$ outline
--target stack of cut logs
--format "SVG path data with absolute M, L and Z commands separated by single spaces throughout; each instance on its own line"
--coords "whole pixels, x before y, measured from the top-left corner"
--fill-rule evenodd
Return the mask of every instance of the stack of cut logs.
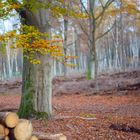
M 37 133 L 33 133 L 33 129 L 32 125 L 30 121 L 25 119 L 19 119 L 18 115 L 16 113 L 12 112 L 0 112 L 0 140 L 39 140 L 37 139 L 42 140 L 65 140 L 67 139 L 65 135 L 61 134 L 62 133 L 53 135 L 51 134 Z

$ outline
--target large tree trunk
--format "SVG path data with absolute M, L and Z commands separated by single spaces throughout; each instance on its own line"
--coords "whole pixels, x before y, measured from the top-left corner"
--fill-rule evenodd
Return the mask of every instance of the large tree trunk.
M 51 84 L 52 76 L 52 62 L 51 58 L 47 55 L 48 56 L 37 54 L 37 57 L 41 60 L 41 64 L 35 65 L 31 64 L 26 58 L 24 58 L 23 63 L 23 81 L 22 94 L 21 103 L 19 111 L 19 115 L 23 117 L 31 117 L 34 115 L 39 115 L 39 117 L 50 117 L 52 114 L 52 102 L 51 104 L 52 90 Z M 20 13 L 23 18 L 24 16 L 24 24 L 33 26 L 39 30 L 41 32 L 45 32 L 49 33 L 50 31 L 50 27 L 48 22 L 49 14 L 47 10 L 45 9 L 38 9 L 34 12 L 30 12 L 30 11 L 26 9 L 21 13 Z M 44 2 L 46 1 L 41 1 Z M 46 116 L 41 116 L 44 115 Z

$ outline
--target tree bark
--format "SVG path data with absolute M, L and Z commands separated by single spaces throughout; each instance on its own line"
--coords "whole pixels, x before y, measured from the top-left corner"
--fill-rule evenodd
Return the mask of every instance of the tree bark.
M 94 11 L 95 11 L 95 0 L 89 0 L 89 12 L 91 17 L 89 18 L 90 22 L 89 20 L 90 26 L 90 46 L 89 44 L 90 48 L 90 53 L 91 57 L 90 61 L 92 62 L 90 62 L 91 68 L 91 78 L 95 80 L 95 87 L 97 91 L 98 89 L 98 83 L 97 79 L 98 71 L 98 62 L 97 58 L 96 43 L 96 39 L 95 41 L 96 33 L 95 35 L 96 31 L 96 24 L 97 20 L 96 22 Z
M 5 134 L 4 130 L 5 128 L 1 123 L 0 126 L 0 139 L 4 138 Z
M 51 117 L 52 113 L 52 102 L 51 104 L 52 88 L 51 84 L 52 76 L 52 61 L 49 56 L 48 54 L 47 56 L 43 55 L 37 54 L 38 59 L 42 60 L 41 61 L 41 64 L 35 65 L 31 64 L 26 58 L 23 58 L 23 79 L 22 96 L 21 103 L 20 107 L 19 112 L 20 117 L 25 117 L 23 118 L 31 117 L 36 114 L 36 115 L 40 113 L 46 113 L 46 117 Z M 34 12 L 29 11 L 31 10 L 25 8 L 22 12 L 20 12 L 21 17 L 24 18 L 23 23 L 24 24 L 33 26 L 43 33 L 46 32 L 46 33 L 50 33 L 50 27 L 48 21 L 49 16 L 49 12 L 45 9 L 36 9 L 36 11 Z M 41 3 L 46 2 L 46 0 L 45 1 L 41 1 Z
M 34 132 L 34 135 L 38 137 L 39 139 L 40 140 L 46 140 L 44 139 L 51 140 L 67 140 L 67 137 L 61 133 L 57 134 L 49 134 L 38 132 L 39 133 Z
M 65 57 L 67 54 L 67 39 L 68 25 L 68 20 L 66 19 L 64 19 L 64 41 L 63 45 L 64 59 L 64 63 L 66 61 Z M 63 65 L 63 72 L 64 76 L 66 76 L 67 70 L 66 66 Z

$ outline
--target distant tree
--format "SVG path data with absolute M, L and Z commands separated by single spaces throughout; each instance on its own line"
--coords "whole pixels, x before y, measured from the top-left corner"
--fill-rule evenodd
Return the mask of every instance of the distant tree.
M 87 73 L 88 79 L 95 79 L 97 85 L 98 66 L 97 49 L 98 51 L 97 45 L 101 39 L 111 31 L 115 25 L 115 17 L 117 14 L 119 18 L 120 17 L 119 13 L 121 12 L 129 14 L 135 14 L 139 12 L 136 5 L 137 5 L 135 0 L 134 1 L 124 0 L 117 0 L 119 1 L 111 0 L 90 0 L 82 1 L 84 0 L 79 0 L 81 8 L 81 11 L 87 15 L 87 18 L 85 19 L 79 20 L 78 24 L 87 37 L 89 50 L 88 61 Z M 118 3 L 122 4 L 119 6 L 116 4 Z M 123 35 L 122 31 L 121 34 L 122 35 Z
M 88 40 L 89 53 L 88 60 L 87 75 L 88 79 L 95 79 L 96 83 L 96 87 L 98 90 L 97 74 L 98 76 L 98 66 L 96 42 L 98 40 L 107 34 L 112 29 L 113 25 L 104 31 L 99 34 L 98 35 L 98 30 L 100 26 L 103 22 L 106 13 L 109 8 L 114 1 L 115 0 L 106 0 L 108 1 L 102 0 L 87 0 L 85 4 L 85 1 L 79 0 L 83 11 L 87 16 L 88 25 L 87 30 L 80 22 L 80 26 L 83 31 L 87 36 Z

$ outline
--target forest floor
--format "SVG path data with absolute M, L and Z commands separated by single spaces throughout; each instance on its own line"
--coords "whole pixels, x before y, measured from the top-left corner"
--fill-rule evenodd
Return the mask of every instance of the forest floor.
M 126 72 L 102 75 L 98 78 L 98 90 L 99 91 L 95 90 L 95 85 L 93 80 L 87 81 L 84 76 L 80 75 L 70 75 L 66 77 L 61 76 L 53 78 L 53 117 L 50 121 L 32 119 L 33 125 L 36 131 L 56 134 L 57 133 L 62 133 L 66 135 L 69 140 L 140 140 L 140 71 L 132 71 L 130 72 Z M 0 82 L 0 111 L 15 111 L 18 109 L 20 102 L 20 98 L 21 82 L 18 80 L 14 81 L 10 81 Z

